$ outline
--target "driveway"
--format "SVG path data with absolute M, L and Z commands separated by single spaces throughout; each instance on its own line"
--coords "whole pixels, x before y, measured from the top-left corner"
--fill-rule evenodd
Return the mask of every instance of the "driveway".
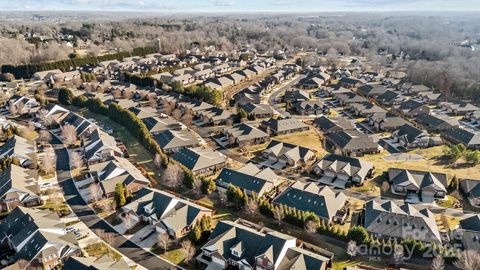
M 69 158 L 67 150 L 60 140 L 57 137 L 53 136 L 52 141 L 57 157 L 57 173 L 60 187 L 62 188 L 66 202 L 70 206 L 72 210 L 86 226 L 93 230 L 96 229 L 100 229 L 115 236 L 111 244 L 115 249 L 125 256 L 142 266 L 148 269 L 184 269 L 171 263 L 164 259 L 157 256 L 152 253 L 148 252 L 117 232 L 105 221 L 99 218 L 93 210 L 87 205 L 78 192 L 71 177 L 70 171 Z

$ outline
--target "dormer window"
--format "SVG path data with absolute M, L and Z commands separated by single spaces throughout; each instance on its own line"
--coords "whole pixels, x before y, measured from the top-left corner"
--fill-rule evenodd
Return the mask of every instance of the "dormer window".
M 154 210 L 155 209 L 148 206 L 146 206 L 145 205 L 144 210 L 147 214 L 152 214 Z

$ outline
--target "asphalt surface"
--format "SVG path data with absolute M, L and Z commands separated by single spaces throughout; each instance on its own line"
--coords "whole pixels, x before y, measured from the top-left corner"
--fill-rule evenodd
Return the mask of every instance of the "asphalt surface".
M 95 213 L 82 198 L 78 192 L 71 177 L 70 171 L 69 158 L 67 150 L 60 140 L 54 136 L 51 142 L 55 150 L 57 157 L 57 173 L 60 187 L 63 189 L 64 196 L 67 203 L 78 217 L 83 222 L 92 230 L 101 229 L 114 235 L 114 239 L 110 245 L 118 251 L 138 264 L 148 269 L 183 269 L 175 265 L 146 251 L 135 244 L 116 231 L 106 222 L 98 217 Z

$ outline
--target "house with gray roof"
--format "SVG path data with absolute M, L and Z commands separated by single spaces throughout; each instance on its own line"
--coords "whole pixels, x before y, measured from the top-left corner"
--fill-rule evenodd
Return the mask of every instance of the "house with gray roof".
M 445 130 L 441 134 L 441 136 L 446 143 L 451 145 L 462 144 L 468 149 L 476 150 L 480 150 L 480 131 L 465 128 L 455 127 Z
M 98 128 L 95 124 L 85 118 L 84 117 L 72 112 L 69 112 L 66 116 L 61 122 L 60 125 L 63 126 L 68 125 L 72 125 L 75 129 L 78 137 L 82 138 L 83 137 L 87 136 L 91 132 Z
M 344 93 L 338 93 L 333 95 L 333 96 L 338 102 L 341 106 L 343 106 L 354 103 L 358 103 L 368 101 L 365 97 L 359 95 L 353 92 L 346 92 Z
M 329 112 L 329 108 L 322 103 L 323 102 L 313 100 L 309 100 L 307 101 L 297 101 L 292 104 L 293 110 L 302 115 L 320 115 Z
M 156 116 L 158 115 L 158 113 L 156 109 L 151 107 L 131 107 L 127 109 L 134 113 L 139 119 L 143 119 Z
M 176 104 L 177 106 L 183 114 L 188 113 L 192 115 L 194 115 L 198 112 L 212 108 L 214 106 L 208 103 L 198 100 L 183 100 L 185 101 L 181 101 Z
M 352 120 L 342 117 L 337 117 L 331 118 L 326 116 L 322 116 L 314 119 L 313 124 L 316 128 L 324 134 L 327 134 L 339 131 L 348 130 L 355 130 L 356 128 L 354 125 Z
M 390 112 L 385 112 L 387 113 L 377 113 L 370 116 L 369 116 L 367 120 L 369 125 L 374 127 L 374 128 L 377 132 L 384 131 L 393 131 L 397 130 L 404 125 L 409 123 L 409 122 L 402 118 Z
M 221 125 L 226 124 L 229 120 L 233 121 L 235 117 L 235 114 L 231 113 L 230 111 L 226 110 L 216 107 L 212 107 L 205 110 L 199 111 L 198 111 L 195 116 L 202 120 L 205 124 L 214 125 Z
M 199 220 L 206 216 L 212 216 L 212 210 L 201 206 L 194 203 L 189 200 L 183 199 L 168 192 L 152 188 L 145 187 L 138 191 L 134 196 L 133 201 L 122 207 L 121 211 L 118 215 L 121 220 L 130 219 L 124 224 L 129 224 L 133 227 L 140 222 L 145 222 L 155 226 L 155 230 L 159 233 L 166 233 L 172 238 L 177 239 L 187 234 Z
M 339 85 L 348 89 L 352 89 L 357 87 L 363 84 L 362 80 L 354 79 L 355 78 L 342 77 L 338 82 Z
M 267 141 L 269 137 L 269 135 L 261 130 L 250 125 L 245 123 L 240 123 L 233 126 L 224 128 L 222 132 L 226 138 L 227 142 L 231 145 L 235 145 L 259 144 L 263 143 Z
M 23 168 L 17 165 L 11 164 L 7 168 L 0 172 L 0 212 L 7 211 L 11 211 L 16 207 L 20 205 L 23 206 L 35 206 L 41 204 L 40 193 L 40 188 L 38 184 L 38 176 L 36 171 Z
M 312 173 L 322 178 L 322 183 L 329 184 L 337 186 L 356 185 L 362 185 L 367 178 L 371 178 L 374 173 L 374 167 L 372 163 L 361 159 L 333 154 L 327 154 L 312 166 Z
M 256 165 L 252 163 L 249 163 L 237 170 L 232 169 L 228 168 L 224 168 L 216 179 L 217 187 L 227 189 L 229 185 L 233 185 L 245 190 L 248 195 L 252 195 L 254 193 L 259 197 L 260 197 L 274 189 L 280 182 L 279 176 L 274 173 L 269 167 L 261 169 Z
M 476 214 L 469 217 L 462 219 L 459 223 L 459 227 L 456 231 L 457 235 L 456 239 L 460 239 L 463 246 L 464 250 L 480 251 L 480 214 Z
M 261 122 L 260 127 L 264 130 L 269 130 L 272 134 L 277 135 L 281 135 L 305 131 L 309 130 L 309 126 L 303 122 L 299 120 L 292 118 L 281 118 L 277 119 L 273 118 L 268 119 L 270 120 L 265 120 Z
M 198 175 L 211 175 L 216 171 L 224 167 L 226 163 L 227 159 L 225 155 L 208 147 L 197 147 L 195 148 L 186 148 L 182 149 L 176 153 L 174 153 L 171 157 L 178 162 L 190 170 L 193 174 Z
M 91 133 L 86 137 L 84 138 L 82 142 L 84 154 L 85 159 L 88 164 L 91 164 L 104 161 L 114 156 L 123 157 L 123 152 L 117 145 L 116 139 L 98 128 Z
M 268 118 L 273 117 L 274 113 L 273 109 L 267 104 L 257 104 L 250 102 L 242 104 L 238 106 L 245 111 L 249 117 L 260 118 Z
M 432 145 L 431 140 L 431 136 L 427 132 L 416 127 L 410 124 L 405 124 L 391 134 L 392 139 L 399 143 L 403 148 L 408 149 L 422 148 L 426 148 Z
M 349 156 L 362 156 L 366 154 L 371 154 L 379 152 L 379 147 L 377 143 L 373 141 L 373 138 L 369 136 L 364 133 L 357 130 L 344 130 L 328 134 L 325 138 L 325 143 L 330 146 L 335 154 L 339 154 Z
M 443 94 L 439 92 L 428 91 L 426 92 L 421 92 L 416 95 L 416 98 L 425 103 L 433 105 L 434 104 L 438 104 L 444 97 L 444 95 Z
M 285 92 L 283 98 L 282 97 L 283 102 L 287 103 L 291 102 L 300 101 L 306 101 L 310 99 L 310 94 L 307 92 L 303 90 L 295 89 L 290 89 Z
M 473 207 L 480 207 L 480 180 L 470 179 L 463 179 L 460 183 L 461 190 L 466 196 L 470 203 Z
M 403 88 L 403 89 L 407 95 L 410 95 L 414 96 L 422 92 L 430 92 L 431 90 L 432 89 L 424 85 L 410 85 L 410 87 Z
M 286 166 L 296 167 L 302 164 L 305 164 L 309 161 L 315 158 L 315 151 L 304 147 L 283 142 L 275 140 L 272 140 L 266 148 L 266 149 L 262 151 L 262 157 L 268 160 L 273 166 L 283 168 Z
M 373 85 L 368 84 L 358 87 L 357 92 L 357 93 L 365 97 L 374 97 L 379 96 L 387 92 L 387 88 L 385 86 L 379 85 Z
M 296 181 L 284 191 L 275 198 L 272 202 L 277 205 L 282 205 L 306 212 L 312 212 L 320 218 L 329 222 L 336 220 L 337 214 L 345 205 L 347 198 L 343 192 L 336 192 L 329 186 L 320 186 L 316 183 L 305 183 L 298 181 Z
M 460 124 L 458 120 L 445 114 L 420 114 L 415 118 L 415 122 L 425 129 L 430 132 L 440 133 L 442 131 L 455 127 L 459 127 Z
M 181 130 L 184 126 L 179 122 L 173 118 L 164 114 L 159 114 L 161 115 L 150 117 L 149 117 L 142 119 L 142 120 L 149 131 L 150 133 L 154 135 L 164 131 L 171 130 Z
M 429 114 L 430 112 L 430 108 L 425 104 L 420 102 L 413 99 L 409 99 L 401 103 L 400 105 L 394 106 L 394 110 L 405 117 L 409 118 L 413 118 L 421 114 Z
M 174 153 L 184 148 L 188 148 L 195 147 L 199 146 L 201 142 L 197 135 L 191 131 L 187 129 L 175 130 L 171 130 L 169 129 L 153 134 L 153 137 L 158 144 L 165 153 Z
M 34 165 L 33 162 L 35 162 L 37 158 L 36 149 L 36 145 L 34 141 L 30 141 L 24 138 L 17 135 L 13 135 L 12 137 L 7 140 L 4 144 L 0 146 L 0 159 L 8 157 L 17 159 L 19 161 L 19 165 L 26 167 L 30 165 Z
M 19 206 L 12 211 L 0 224 L 0 243 L 5 247 L 13 251 L 12 261 L 24 260 L 28 263 L 27 267 L 46 269 L 53 269 L 57 266 L 61 265 L 71 256 L 77 256 L 81 254 L 75 235 L 71 232 L 66 232 L 66 225 L 62 222 L 57 214 L 49 210 L 32 209 Z
M 123 184 L 128 189 L 130 193 L 134 193 L 142 188 L 150 185 L 150 181 L 143 175 L 141 171 L 125 158 L 119 157 L 113 157 L 106 161 L 90 165 L 89 166 L 89 175 L 92 179 L 94 184 L 98 184 L 99 185 L 104 196 L 108 198 L 113 196 L 115 192 L 115 186 L 118 184 Z
M 434 214 L 427 208 L 418 209 L 409 203 L 396 203 L 391 200 L 382 200 L 377 199 L 368 201 L 365 205 L 363 221 L 364 226 L 369 234 L 375 237 L 386 239 L 411 239 L 427 243 L 433 243 L 442 244 L 442 238 L 437 226 Z
M 349 93 L 352 92 L 351 90 L 343 87 L 339 85 L 334 85 L 332 86 L 324 87 L 319 90 L 319 93 L 321 93 L 329 97 L 331 97 L 337 94 L 345 93 Z
M 406 201 L 431 203 L 436 199 L 441 199 L 445 198 L 447 192 L 446 188 L 448 184 L 447 174 L 443 173 L 439 173 L 427 171 L 402 169 L 396 168 L 389 168 L 388 173 L 388 177 L 392 193 L 404 195 L 406 196 Z
M 299 88 L 306 89 L 312 89 L 319 88 L 323 85 L 324 85 L 326 80 L 325 79 L 320 77 L 321 76 L 308 76 L 298 81 L 297 85 Z
M 462 100 L 452 100 L 450 101 L 444 102 L 440 102 L 439 104 L 441 109 L 445 110 L 447 113 L 455 115 L 465 115 L 472 112 L 479 111 L 480 109 L 472 104 L 464 101 Z
M 405 97 L 398 92 L 390 90 L 387 90 L 382 94 L 375 97 L 375 100 L 380 104 L 387 107 L 391 107 L 392 106 L 401 104 L 405 99 Z
M 243 220 L 230 221 L 222 220 L 217 224 L 208 241 L 202 248 L 202 252 L 196 259 L 207 265 L 211 269 L 227 269 L 232 266 L 239 267 L 239 269 L 264 269 L 287 270 L 293 269 L 298 270 L 325 270 L 331 266 L 331 259 L 334 257 L 328 251 L 314 253 L 313 249 L 307 250 L 297 243 L 301 243 L 296 238 L 281 233 Z
M 81 257 L 73 256 L 68 259 L 64 264 L 62 269 L 88 270 L 106 270 L 110 269 L 121 270 L 131 270 L 131 269 L 127 262 L 122 258 L 115 260 L 107 255 L 102 256 L 98 257 L 90 256 L 92 257 Z
M 352 111 L 354 115 L 362 117 L 368 117 L 374 114 L 381 113 L 386 113 L 386 110 L 368 101 L 362 101 L 364 102 L 352 103 L 348 104 L 347 107 L 348 108 Z

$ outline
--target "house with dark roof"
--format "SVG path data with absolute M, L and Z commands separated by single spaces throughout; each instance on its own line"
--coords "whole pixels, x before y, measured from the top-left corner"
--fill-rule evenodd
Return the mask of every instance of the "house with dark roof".
M 437 226 L 434 214 L 427 208 L 418 209 L 409 203 L 397 203 L 391 200 L 383 200 L 375 199 L 367 202 L 364 208 L 363 223 L 368 233 L 374 237 L 385 239 L 411 239 L 427 243 L 433 243 L 442 244 L 442 238 Z
M 291 89 L 286 91 L 282 99 L 284 103 L 289 103 L 297 101 L 305 101 L 310 100 L 310 94 L 307 92 L 302 90 L 296 89 Z
M 447 113 L 455 115 L 465 115 L 480 110 L 480 108 L 477 107 L 469 103 L 462 100 L 451 100 L 453 101 L 441 102 L 440 103 L 440 108 L 446 111 Z
M 61 121 L 60 126 L 71 125 L 75 128 L 78 137 L 83 138 L 81 137 L 87 136 L 91 132 L 98 128 L 95 124 L 85 118 L 84 117 L 72 112 L 69 112 L 63 120 Z
M 371 137 L 357 130 L 348 130 L 346 131 L 340 131 L 328 134 L 325 138 L 325 143 L 330 145 L 334 153 L 349 156 L 362 156 L 366 154 L 371 154 L 379 152 L 379 148 L 377 143 L 373 141 Z
M 445 197 L 447 192 L 446 187 L 448 184 L 447 174 L 443 173 L 438 173 L 426 171 L 401 169 L 397 168 L 389 168 L 388 173 L 389 182 L 390 184 L 392 193 L 404 195 L 406 196 L 406 201 L 431 203 L 436 199 L 442 199 Z
M 106 270 L 110 269 L 121 270 L 131 270 L 131 269 L 127 262 L 122 258 L 115 260 L 107 255 L 102 256 L 98 257 L 90 256 L 92 257 L 79 257 L 73 256 L 68 259 L 64 264 L 62 269 L 88 270 Z
M 268 120 L 261 121 L 260 128 L 267 131 L 268 130 L 275 135 L 281 135 L 304 131 L 309 130 L 309 126 L 303 122 L 299 120 L 292 118 L 287 118 L 279 119 L 271 118 Z
M 460 124 L 458 120 L 445 114 L 434 114 L 436 115 L 428 114 L 420 114 L 415 118 L 415 122 L 425 129 L 430 132 L 440 133 L 442 131 L 455 127 L 459 127 Z
M 11 164 L 7 168 L 0 172 L 0 212 L 7 211 L 11 211 L 18 206 L 35 206 L 41 204 L 40 189 L 38 182 L 38 176 L 36 171 L 23 168 L 17 165 Z
M 117 156 L 122 157 L 123 153 L 121 149 L 117 146 L 117 142 L 114 137 L 111 136 L 97 128 L 96 130 L 95 130 L 82 140 L 84 155 L 86 162 L 89 164 L 105 161 L 113 156 Z
M 459 228 L 455 231 L 456 235 L 455 239 L 460 239 L 463 246 L 463 249 L 468 250 L 476 251 L 480 251 L 480 214 L 476 214 L 465 218 L 459 221 Z
M 338 102 L 341 106 L 343 106 L 354 103 L 358 103 L 368 101 L 365 97 L 359 95 L 353 92 L 346 92 L 344 93 L 338 93 L 333 95 L 333 96 Z
M 403 116 L 409 118 L 413 118 L 421 114 L 429 114 L 430 112 L 430 108 L 425 104 L 415 100 L 411 99 L 410 99 L 403 102 L 399 105 L 398 106 L 394 106 L 394 110 L 401 114 Z
M 472 206 L 476 207 L 480 207 L 480 180 L 470 179 L 463 179 L 460 183 L 461 191 L 465 194 L 469 201 Z
M 352 78 L 342 77 L 338 82 L 339 85 L 348 89 L 353 89 L 361 85 L 362 85 L 362 81 L 357 79 Z
M 339 85 L 334 85 L 332 86 L 324 87 L 319 90 L 319 93 L 321 93 L 327 96 L 328 97 L 334 96 L 336 94 L 344 93 L 348 93 L 352 91 Z
M 188 113 L 192 115 L 196 115 L 197 112 L 209 109 L 210 108 L 214 107 L 214 106 L 208 103 L 198 100 L 185 100 L 178 102 L 176 105 L 178 109 L 182 112 L 182 114 Z
M 128 108 L 128 110 L 134 113 L 139 119 L 143 119 L 151 117 L 154 117 L 158 115 L 158 113 L 156 109 L 151 107 L 132 107 Z
M 12 211 L 0 224 L 0 243 L 7 249 L 13 251 L 12 261 L 25 260 L 28 267 L 46 269 L 53 269 L 61 265 L 71 256 L 77 256 L 81 254 L 75 235 L 71 232 L 66 232 L 66 225 L 62 222 L 57 214 L 49 210 L 41 210 L 19 206 Z
M 294 111 L 301 115 L 320 115 L 329 112 L 329 108 L 321 102 L 319 101 L 313 100 L 309 100 L 307 101 L 295 101 L 292 105 Z
M 365 97 L 374 97 L 379 96 L 387 92 L 387 88 L 381 85 L 376 85 L 366 84 L 368 85 L 364 85 L 357 88 L 357 93 Z
M 432 89 L 424 85 L 412 85 L 404 90 L 407 95 L 411 95 L 413 96 L 417 95 L 422 92 L 430 92 L 431 90 Z
M 348 130 L 355 130 L 356 128 L 354 125 L 352 120 L 342 117 L 337 117 L 331 118 L 324 116 L 320 116 L 322 117 L 316 118 L 314 119 L 313 124 L 316 128 L 324 134 L 327 134 L 339 131 Z
M 374 129 L 378 132 L 389 131 L 393 131 L 397 130 L 404 125 L 408 123 L 408 121 L 407 121 L 401 117 L 397 116 L 392 113 L 389 112 L 385 113 L 379 113 L 369 116 L 367 120 L 369 125 L 374 127 Z
M 150 181 L 143 175 L 141 171 L 125 158 L 119 157 L 113 157 L 110 159 L 100 163 L 89 165 L 89 177 L 93 180 L 93 184 L 97 184 L 105 197 L 109 198 L 113 196 L 115 192 L 115 186 L 118 184 L 124 184 L 130 193 L 134 193 L 142 188 L 150 185 Z
M 313 212 L 320 218 L 329 222 L 336 220 L 337 214 L 345 205 L 347 198 L 343 192 L 335 192 L 330 186 L 324 186 L 320 187 L 315 183 L 303 183 L 297 180 L 271 202 L 276 205 L 282 205 L 306 212 Z
M 262 153 L 262 157 L 269 160 L 272 165 L 278 166 L 282 168 L 286 166 L 290 166 L 295 167 L 300 165 L 305 164 L 309 161 L 315 158 L 315 151 L 307 148 L 275 140 L 272 140 L 266 148 Z
M 211 108 L 197 112 L 195 116 L 203 121 L 204 124 L 213 125 L 219 125 L 226 124 L 229 120 L 233 121 L 236 115 L 226 110 L 216 107 L 211 107 Z
M 186 148 L 182 149 L 176 153 L 174 153 L 171 157 L 178 162 L 190 170 L 193 174 L 198 175 L 211 175 L 216 171 L 224 167 L 226 163 L 227 159 L 225 155 L 208 147 L 197 147 L 195 148 Z
M 299 88 L 306 89 L 311 89 L 320 88 L 324 83 L 325 85 L 325 79 L 315 76 L 308 76 L 298 81 L 297 85 Z
M 6 107 L 10 108 L 14 107 L 16 112 L 19 114 L 31 113 L 34 108 L 38 108 L 40 105 L 35 99 L 27 96 L 22 96 L 17 94 L 13 94 L 15 95 L 11 96 L 7 104 L 9 105 Z
M 268 168 L 261 169 L 256 165 L 252 163 L 249 163 L 237 170 L 232 169 L 228 168 L 224 168 L 216 179 L 217 187 L 227 189 L 229 185 L 233 185 L 245 190 L 247 194 L 251 196 L 254 193 L 260 197 L 274 189 L 280 182 L 279 176 L 274 173 L 272 169 Z
M 268 118 L 273 117 L 274 113 L 273 109 L 267 104 L 257 104 L 250 102 L 249 102 L 238 106 L 245 111 L 249 117 L 260 118 Z
M 131 202 L 122 207 L 121 212 L 117 215 L 123 220 L 130 219 L 123 224 L 129 224 L 133 227 L 140 222 L 145 222 L 154 226 L 157 233 L 166 233 L 175 240 L 187 234 L 199 220 L 206 216 L 212 216 L 212 210 L 201 206 L 194 203 L 189 200 L 183 199 L 167 192 L 156 189 L 146 187 L 138 191 Z
M 153 137 L 158 144 L 165 153 L 174 153 L 184 148 L 188 148 L 195 147 L 199 146 L 201 141 L 193 132 L 187 129 L 182 129 L 178 130 L 165 130 L 152 135 Z
M 222 133 L 226 138 L 227 142 L 231 145 L 237 145 L 260 144 L 266 142 L 270 136 L 268 134 L 257 128 L 245 123 L 240 123 L 231 127 L 227 127 L 223 129 Z
M 386 110 L 368 101 L 362 101 L 364 102 L 355 103 L 351 103 L 347 105 L 347 109 L 348 107 L 354 114 L 354 115 L 362 117 L 368 117 L 374 114 L 381 113 L 386 113 Z
M 143 119 L 142 120 L 149 131 L 150 133 L 154 135 L 164 131 L 170 130 L 174 130 L 177 131 L 183 129 L 184 126 L 179 122 L 173 118 L 164 114 L 160 114 L 160 115 L 152 117 L 148 117 Z
M 393 139 L 406 149 L 425 148 L 431 146 L 430 135 L 426 131 L 419 129 L 414 126 L 410 124 L 405 124 L 399 128 L 399 129 L 392 133 L 392 139 Z
M 447 144 L 455 145 L 458 144 L 463 144 L 466 148 L 476 150 L 480 150 L 480 131 L 457 127 L 455 127 L 442 131 L 441 136 Z
M 374 173 L 374 168 L 373 164 L 367 161 L 356 158 L 332 154 L 327 154 L 312 166 L 312 173 L 318 176 L 322 177 L 322 183 L 343 182 L 338 186 L 353 185 L 362 185 L 367 178 L 371 178 Z
M 428 91 L 426 92 L 421 92 L 416 95 L 416 98 L 425 103 L 430 105 L 437 104 L 444 98 L 443 94 L 439 92 Z
M 26 167 L 30 165 L 37 165 L 33 163 L 36 162 L 37 157 L 36 150 L 36 145 L 34 141 L 30 141 L 24 138 L 17 135 L 15 135 L 10 138 L 2 145 L 0 147 L 0 159 L 8 157 L 17 159 L 19 161 L 19 165 Z
M 315 252 L 313 248 L 308 250 L 304 249 L 294 237 L 242 220 L 230 221 L 222 220 L 217 224 L 208 241 L 202 248 L 202 252 L 197 258 L 197 260 L 207 265 L 209 269 L 229 269 L 229 267 L 237 267 L 240 269 L 248 269 L 303 270 L 325 270 L 331 267 L 332 254 L 326 251 L 320 252 Z
M 390 107 L 392 106 L 401 104 L 405 99 L 405 97 L 398 92 L 390 90 L 388 90 L 382 94 L 375 97 L 375 100 L 380 104 L 386 107 Z

